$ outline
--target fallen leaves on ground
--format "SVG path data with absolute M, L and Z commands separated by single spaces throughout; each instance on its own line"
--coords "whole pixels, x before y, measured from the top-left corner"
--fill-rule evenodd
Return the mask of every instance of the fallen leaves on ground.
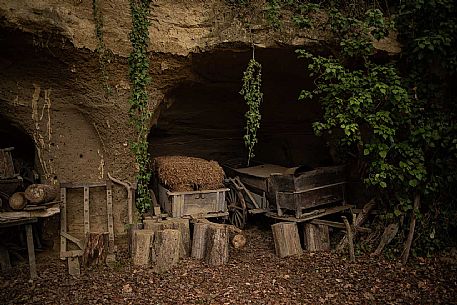
M 218 267 L 208 267 L 204 263 L 190 259 L 181 260 L 179 265 L 166 274 L 158 275 L 149 268 L 133 267 L 126 258 L 122 258 L 112 267 L 100 267 L 84 270 L 78 278 L 67 275 L 66 264 L 57 258 L 38 257 L 38 269 L 40 278 L 32 282 L 28 280 L 28 271 L 27 264 L 17 267 L 0 277 L 0 304 L 222 304 L 457 304 L 457 280 L 456 273 L 457 265 L 431 259 L 422 264 L 413 262 L 406 267 L 393 262 L 367 256 L 357 257 L 356 263 L 350 263 L 347 257 L 329 253 L 305 253 L 301 256 L 281 259 L 275 256 L 273 242 L 269 231 L 254 228 L 246 231 L 248 242 L 244 248 L 237 250 L 232 249 L 229 264 Z

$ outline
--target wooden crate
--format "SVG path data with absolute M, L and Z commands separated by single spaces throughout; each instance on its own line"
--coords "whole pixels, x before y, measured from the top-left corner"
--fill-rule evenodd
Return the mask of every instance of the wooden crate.
M 345 187 L 345 170 L 344 166 L 334 166 L 330 167 L 324 167 L 306 172 L 296 177 L 293 175 L 273 175 L 268 178 L 268 190 L 269 200 L 275 203 L 279 216 L 283 215 L 283 209 L 291 210 L 295 212 L 297 218 L 301 217 L 302 211 L 311 208 L 332 203 L 344 201 Z
M 170 191 L 161 185 L 159 183 L 158 188 L 158 196 L 161 207 L 170 217 L 218 217 L 228 215 L 226 202 L 225 199 L 225 193 L 230 190 L 226 188 L 212 190 L 193 191 L 179 192 L 174 192 Z

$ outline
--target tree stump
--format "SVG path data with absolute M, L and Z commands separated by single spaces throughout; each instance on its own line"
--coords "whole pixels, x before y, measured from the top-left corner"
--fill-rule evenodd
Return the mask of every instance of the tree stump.
M 25 191 L 24 193 L 27 200 L 34 204 L 38 204 L 50 202 L 56 199 L 59 192 L 59 188 L 58 187 L 54 185 L 40 184 L 33 184 L 29 186 L 28 186 Z
M 292 222 L 281 222 L 272 225 L 273 239 L 274 239 L 276 254 L 281 258 L 294 255 L 300 254 L 302 253 L 302 249 L 300 244 L 300 240 L 296 223 Z
M 20 210 L 24 209 L 27 203 L 27 199 L 25 197 L 24 192 L 17 192 L 10 196 L 9 201 L 9 206 L 14 210 Z
M 229 254 L 229 235 L 227 227 L 225 225 L 217 224 L 210 224 L 207 229 L 207 240 L 205 250 L 205 260 L 208 265 L 215 266 L 222 265 L 228 262 Z
M 154 253 L 152 259 L 155 264 L 155 271 L 159 273 L 163 273 L 168 271 L 178 263 L 180 254 L 181 239 L 181 235 L 180 231 L 172 229 L 166 229 L 164 230 L 158 231 L 155 233 L 154 246 Z
M 160 220 L 144 220 L 144 229 L 149 230 L 156 232 L 166 229 L 172 229 L 177 230 L 181 233 L 180 250 L 180 258 L 184 258 L 190 255 L 191 242 L 190 235 L 189 220 L 180 218 L 172 218 L 174 219 L 169 219 L 158 221 Z
M 108 231 L 103 233 L 88 233 L 86 236 L 84 249 L 83 256 L 83 263 L 85 266 L 89 266 L 93 264 L 99 265 L 100 264 L 105 264 L 107 255 L 109 250 L 109 235 Z
M 139 266 L 145 266 L 149 264 L 151 256 L 151 247 L 153 240 L 154 232 L 150 230 L 133 230 L 132 254 L 133 260 L 133 264 Z
M 206 223 L 195 223 L 194 226 L 193 236 L 192 243 L 192 250 L 191 257 L 197 259 L 202 259 L 205 257 L 205 253 L 207 238 L 207 230 L 210 224 Z
M 304 226 L 304 246 L 305 250 L 312 252 L 321 251 L 326 251 L 330 250 L 330 245 L 329 230 L 327 225 L 320 225 L 316 224 L 306 223 Z

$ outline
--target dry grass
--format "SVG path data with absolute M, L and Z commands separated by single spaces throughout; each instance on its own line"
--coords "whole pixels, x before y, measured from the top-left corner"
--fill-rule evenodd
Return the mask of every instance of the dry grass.
M 184 191 L 205 190 L 222 188 L 223 184 L 224 174 L 223 170 L 216 161 L 209 161 L 199 158 L 180 156 L 164 156 L 160 157 L 156 157 L 153 162 L 153 166 L 155 173 L 159 180 L 159 182 L 172 191 Z

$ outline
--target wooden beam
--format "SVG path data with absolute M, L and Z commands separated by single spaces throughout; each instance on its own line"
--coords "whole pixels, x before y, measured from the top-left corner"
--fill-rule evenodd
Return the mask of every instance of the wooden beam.
M 86 183 L 78 183 L 64 182 L 60 184 L 62 186 L 60 187 L 69 188 L 77 188 L 102 187 L 106 186 L 106 182 L 102 182 Z
M 83 210 L 84 216 L 84 233 L 87 234 L 90 232 L 90 219 L 89 200 L 89 187 L 85 186 L 87 187 L 84 187 L 84 200 L 83 204 L 84 206 Z
M 321 225 L 325 225 L 341 229 L 346 229 L 346 227 L 344 223 L 335 222 L 331 221 L 316 219 L 315 219 L 311 221 L 311 223 Z M 372 230 L 368 228 L 353 226 L 353 229 L 356 231 L 367 233 L 371 233 Z
M 62 202 L 60 214 L 60 222 L 61 220 L 60 227 L 61 238 L 60 243 L 60 258 L 63 259 L 62 255 L 67 249 L 66 250 L 67 242 L 67 238 L 62 234 L 66 234 L 67 228 L 66 207 L 66 188 L 61 188 L 61 195 L 60 197 Z
M 69 250 L 71 251 L 66 251 L 62 253 L 61 252 L 61 257 L 66 258 L 71 257 L 82 256 L 83 254 L 83 250 Z
M 84 242 L 81 240 L 65 232 L 61 232 L 61 239 L 62 237 L 71 241 L 74 243 L 82 250 L 84 249 Z M 60 252 L 64 252 L 67 250 L 65 249 L 66 250 L 62 251 Z
M 297 218 L 293 216 L 279 216 L 276 214 L 272 212 L 267 212 L 265 215 L 271 218 L 277 219 L 285 221 L 300 222 L 304 222 L 328 215 L 337 213 L 351 208 L 355 206 L 351 205 L 342 205 L 344 206 L 333 207 L 335 208 L 323 209 L 317 210 L 317 212 L 311 215 L 300 218 Z
M 26 231 L 27 245 L 29 264 L 30 272 L 30 276 L 32 280 L 36 279 L 38 277 L 37 274 L 34 245 L 33 238 L 32 224 L 26 224 L 25 227 Z

